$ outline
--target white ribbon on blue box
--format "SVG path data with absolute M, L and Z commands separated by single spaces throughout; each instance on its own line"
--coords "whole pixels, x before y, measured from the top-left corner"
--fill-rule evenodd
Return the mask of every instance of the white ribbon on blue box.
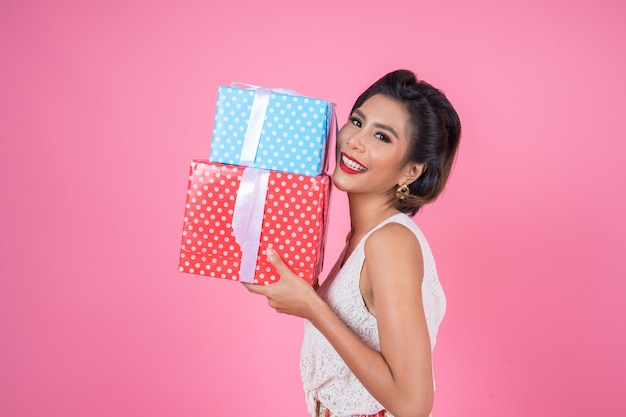
M 297 95 L 293 90 L 277 89 L 269 89 L 246 84 L 235 83 L 230 87 L 219 87 L 210 155 L 209 159 L 213 162 L 305 175 L 320 175 L 327 170 L 328 149 L 333 129 L 335 110 L 334 104 L 324 100 Z

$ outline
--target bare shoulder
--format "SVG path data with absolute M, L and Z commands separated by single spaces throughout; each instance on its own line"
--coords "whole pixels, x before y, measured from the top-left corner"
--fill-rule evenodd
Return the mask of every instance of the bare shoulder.
M 414 233 L 407 227 L 397 222 L 390 222 L 372 233 L 365 242 L 365 249 L 366 253 L 372 251 L 378 254 L 390 254 L 394 253 L 407 256 L 416 256 L 418 253 L 421 257 L 421 247 L 418 239 Z
M 376 282 L 385 282 L 385 287 L 390 288 L 391 281 L 402 282 L 409 281 L 415 284 L 421 283 L 423 276 L 423 257 L 421 247 L 417 236 L 405 226 L 394 222 L 385 225 L 371 234 L 365 243 L 365 254 L 368 277 L 372 287 L 376 287 Z

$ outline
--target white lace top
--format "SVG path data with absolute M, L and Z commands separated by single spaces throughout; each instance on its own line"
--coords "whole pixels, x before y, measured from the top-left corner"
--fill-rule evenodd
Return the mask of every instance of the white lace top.
M 432 350 L 435 345 L 437 331 L 445 312 L 446 302 L 442 287 L 439 283 L 434 259 L 426 238 L 411 218 L 404 214 L 396 214 L 380 223 L 363 237 L 342 267 L 340 267 L 341 258 L 330 272 L 328 277 L 320 287 L 318 293 L 343 322 L 365 343 L 372 348 L 380 351 L 380 342 L 376 318 L 367 310 L 359 288 L 360 273 L 365 259 L 364 244 L 371 233 L 390 222 L 397 222 L 409 228 L 418 238 L 423 253 L 424 267 L 424 275 L 422 287 L 422 297 L 430 340 Z M 385 408 L 374 399 L 353 374 L 329 342 L 309 321 L 305 320 L 304 338 L 301 353 L 301 374 L 309 411 L 311 415 L 315 415 L 315 406 L 317 399 L 337 416 L 349 416 L 361 414 L 374 414 Z

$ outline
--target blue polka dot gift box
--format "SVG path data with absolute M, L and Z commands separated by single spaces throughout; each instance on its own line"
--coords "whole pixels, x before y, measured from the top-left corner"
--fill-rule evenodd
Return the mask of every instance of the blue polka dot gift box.
M 333 124 L 335 115 L 334 104 L 324 100 L 302 96 L 288 90 L 270 89 L 242 84 L 234 84 L 230 87 L 219 87 L 209 161 L 220 163 L 244 166 L 250 166 L 262 169 L 306 175 L 319 175 L 327 171 L 327 158 L 330 138 L 336 128 Z
M 331 183 L 329 175 L 311 176 L 263 170 L 251 167 L 221 164 L 199 159 L 191 162 L 179 262 L 179 271 L 188 273 L 229 280 L 259 284 L 268 284 L 278 281 L 280 277 L 265 255 L 267 248 L 272 246 L 292 270 L 302 278 L 312 284 L 321 272 L 325 237 L 327 225 Z

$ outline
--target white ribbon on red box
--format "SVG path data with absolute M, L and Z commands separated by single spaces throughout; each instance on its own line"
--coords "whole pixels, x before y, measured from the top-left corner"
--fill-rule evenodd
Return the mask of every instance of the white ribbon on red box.
M 265 203 L 269 179 L 269 171 L 254 168 L 246 167 L 242 175 L 236 199 L 232 222 L 233 232 L 242 252 L 239 277 L 241 282 L 253 283 L 255 273 L 261 233 Z

